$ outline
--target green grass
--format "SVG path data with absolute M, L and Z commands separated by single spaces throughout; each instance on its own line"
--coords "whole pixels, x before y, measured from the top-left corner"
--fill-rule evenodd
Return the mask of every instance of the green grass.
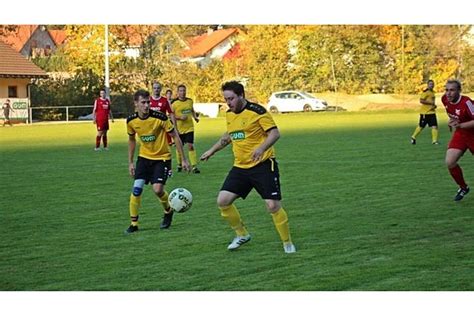
M 281 173 L 283 203 L 289 215 L 291 232 L 298 251 L 294 256 L 284 254 L 272 221 L 258 195 L 253 191 L 246 201 L 238 200 L 237 205 L 253 237 L 252 241 L 235 252 L 226 251 L 226 246 L 234 234 L 221 218 L 215 204 L 217 193 L 232 163 L 231 149 L 227 148 L 200 166 L 202 175 L 176 174 L 167 184 L 168 191 L 176 187 L 186 187 L 194 194 L 194 205 L 188 213 L 176 214 L 171 230 L 159 231 L 162 209 L 148 186 L 144 190 L 140 214 L 141 230 L 137 235 L 125 236 L 123 232 L 129 224 L 128 204 L 132 180 L 128 175 L 125 121 L 117 121 L 110 126 L 110 152 L 93 152 L 95 129 L 91 123 L 59 124 L 8 127 L 0 129 L 1 181 L 0 290 L 158 290 L 162 291 L 213 290 L 317 291 L 322 290 L 474 290 L 474 194 L 457 203 L 452 201 L 456 188 L 444 165 L 445 145 L 449 139 L 445 115 L 439 114 L 441 146 L 431 146 L 429 130 L 422 131 L 416 146 L 410 145 L 408 140 L 419 119 L 415 112 L 342 112 L 281 115 L 274 116 L 282 135 L 276 147 Z M 219 119 L 204 119 L 197 125 L 196 144 L 199 153 L 212 145 L 224 131 L 226 121 Z M 468 182 L 474 182 L 474 164 L 469 154 L 460 161 Z

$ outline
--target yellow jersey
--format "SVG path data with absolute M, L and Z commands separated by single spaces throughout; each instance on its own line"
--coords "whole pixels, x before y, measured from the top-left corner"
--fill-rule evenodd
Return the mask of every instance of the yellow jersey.
M 267 132 L 277 127 L 272 117 L 263 106 L 254 103 L 248 102 L 244 108 L 240 113 L 234 113 L 229 110 L 226 113 L 227 131 L 231 138 L 234 157 L 234 166 L 246 169 L 253 167 L 259 163 L 275 156 L 273 145 L 265 151 L 262 157 L 261 161 L 252 161 L 252 152 L 264 142 L 267 137 Z
M 435 100 L 435 95 L 433 91 L 428 89 L 427 89 L 421 94 L 420 99 L 434 104 Z M 420 114 L 434 114 L 437 112 L 436 111 L 432 105 L 421 104 L 420 110 Z
M 132 115 L 127 118 L 127 132 L 130 136 L 137 135 L 140 146 L 138 157 L 139 156 L 152 160 L 171 160 L 171 155 L 166 134 L 169 132 L 173 131 L 174 127 L 168 118 L 166 114 L 158 111 L 150 111 L 148 117 L 144 119 L 139 118 L 138 113 Z
M 172 103 L 172 107 L 174 114 L 178 117 L 183 115 L 187 115 L 186 120 L 176 120 L 177 124 L 177 129 L 179 134 L 183 134 L 195 131 L 194 130 L 194 124 L 192 112 L 193 112 L 193 99 L 187 98 L 184 100 L 175 99 Z

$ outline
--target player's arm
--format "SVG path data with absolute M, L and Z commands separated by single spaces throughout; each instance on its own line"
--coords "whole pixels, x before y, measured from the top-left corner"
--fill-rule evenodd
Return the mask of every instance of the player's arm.
M 217 152 L 221 150 L 231 143 L 231 139 L 229 134 L 227 132 L 222 135 L 222 136 L 219 140 L 219 141 L 215 143 L 212 147 L 201 155 L 200 160 L 205 161 L 206 161 Z
M 269 148 L 274 145 L 279 138 L 280 138 L 280 134 L 278 128 L 275 126 L 276 127 L 272 128 L 265 133 L 267 133 L 267 137 L 263 143 L 253 151 L 252 156 L 252 160 L 255 161 L 259 161 L 262 157 L 264 152 Z
M 93 123 L 96 124 L 96 114 L 97 104 L 97 100 L 94 101 L 93 114 L 92 112 L 93 116 Z
M 197 112 L 196 113 L 193 106 L 192 111 L 192 115 L 194 119 L 196 122 L 197 124 L 199 121 L 199 116 Z
M 135 175 L 134 156 L 136 145 L 136 143 L 135 134 L 131 135 L 129 135 L 128 144 L 128 156 L 129 172 L 132 177 Z
M 184 170 L 188 171 L 192 170 L 191 169 L 190 165 L 184 153 L 183 145 L 179 136 L 176 130 L 174 129 L 170 132 L 168 132 L 168 133 L 174 140 L 176 148 L 180 156 L 181 158 L 182 156 L 182 166 Z

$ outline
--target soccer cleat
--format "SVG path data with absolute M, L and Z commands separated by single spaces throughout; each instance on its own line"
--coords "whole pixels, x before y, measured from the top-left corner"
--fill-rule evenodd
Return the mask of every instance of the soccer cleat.
M 96 151 L 101 151 L 101 148 L 100 147 L 96 147 L 95 149 L 94 147 L 94 151 L 95 151 L 98 152 Z
M 234 250 L 238 248 L 242 245 L 246 243 L 251 240 L 251 236 L 249 235 L 245 235 L 247 236 L 238 236 L 234 238 L 232 242 L 228 245 L 227 249 L 230 250 Z
M 109 148 L 108 147 L 104 147 L 105 152 L 106 151 L 109 151 Z
M 197 167 L 193 167 L 192 169 L 192 173 L 198 174 L 201 173 L 199 169 Z
M 467 188 L 459 188 L 456 195 L 454 199 L 454 201 L 459 201 L 463 199 L 465 195 L 467 195 L 468 194 L 470 190 L 469 187 L 465 187 Z
M 411 136 L 411 140 L 410 140 L 412 145 L 416 145 L 416 139 L 412 137 Z
M 131 234 L 138 231 L 138 226 L 130 225 L 125 231 L 124 233 L 127 234 Z
M 163 219 L 160 226 L 160 229 L 168 229 L 170 226 L 172 222 L 173 215 L 173 211 L 164 214 Z
M 182 172 L 182 167 L 183 166 L 179 165 L 177 167 L 177 172 Z
M 289 242 L 290 243 L 285 243 L 283 244 L 284 252 L 287 253 L 295 253 L 296 251 L 296 249 L 293 243 Z
M 431 144 L 435 145 L 437 145 L 441 144 L 437 141 L 436 141 Z
M 171 178 L 173 175 L 173 173 L 171 169 L 169 170 L 168 171 L 168 178 Z

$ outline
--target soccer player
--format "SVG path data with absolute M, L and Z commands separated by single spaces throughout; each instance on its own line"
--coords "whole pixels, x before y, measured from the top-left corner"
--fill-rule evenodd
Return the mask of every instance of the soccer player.
M 170 105 L 172 103 L 173 99 L 172 94 L 172 90 L 168 89 L 167 89 L 165 93 L 165 95 Z
M 469 97 L 461 95 L 461 83 L 456 80 L 448 80 L 445 89 L 445 93 L 442 98 L 443 103 L 449 118 L 448 124 L 450 129 L 454 128 L 455 130 L 449 143 L 446 155 L 446 164 L 453 179 L 460 186 L 454 199 L 456 201 L 462 200 L 466 194 L 468 194 L 470 190 L 464 179 L 463 172 L 458 162 L 468 148 L 473 155 L 474 153 L 474 106 L 473 102 Z
M 176 120 L 178 132 L 183 145 L 187 143 L 189 159 L 192 166 L 192 173 L 200 173 L 200 171 L 197 167 L 197 157 L 194 145 L 194 123 L 193 118 L 198 124 L 199 119 L 193 107 L 193 100 L 186 97 L 186 85 L 178 85 L 178 98 L 172 101 L 172 106 Z M 182 165 L 181 163 L 182 157 L 178 151 L 176 152 L 178 161 L 177 171 L 182 172 Z
M 8 99 L 7 98 L 2 107 L 4 115 L 4 120 L 3 125 L 4 127 L 7 123 L 8 124 L 11 126 L 13 126 L 10 120 L 10 112 L 13 112 L 13 110 L 10 104 L 10 100 Z
M 166 115 L 159 111 L 150 111 L 150 96 L 148 91 L 142 90 L 138 90 L 134 96 L 134 101 L 137 112 L 127 118 L 128 148 L 129 173 L 134 178 L 134 182 L 132 192 L 130 196 L 130 210 L 131 224 L 125 232 L 128 234 L 133 233 L 138 231 L 138 213 L 141 203 L 141 195 L 145 184 L 151 183 L 154 192 L 158 198 L 164 210 L 164 215 L 160 228 L 165 229 L 169 228 L 172 222 L 173 212 L 170 207 L 168 201 L 168 194 L 164 189 L 168 175 L 168 171 L 171 167 L 171 155 L 169 145 L 166 138 L 166 134 L 170 135 L 174 138 L 177 150 L 183 154 L 183 147 L 179 137 L 170 121 Z M 138 136 L 140 147 L 136 165 L 134 165 L 134 156 L 136 145 L 136 140 L 135 136 Z M 190 169 L 188 161 L 183 157 L 182 166 L 187 172 Z
M 411 144 L 416 145 L 416 138 L 427 125 L 431 128 L 432 144 L 437 145 L 439 144 L 438 139 L 438 127 L 436 114 L 435 95 L 433 90 L 434 86 L 434 80 L 427 80 L 427 88 L 423 92 L 420 97 L 420 104 L 421 102 L 419 123 L 411 137 Z
M 104 150 L 108 150 L 108 145 L 107 132 L 109 129 L 109 116 L 113 123 L 114 122 L 111 109 L 111 104 L 110 100 L 106 97 L 106 93 L 105 89 L 101 89 L 99 93 L 100 97 L 96 99 L 94 103 L 93 114 L 93 123 L 97 125 L 97 131 L 96 140 L 95 151 L 100 151 L 100 143 L 102 138 Z
M 281 238 L 285 253 L 295 253 L 296 249 L 291 239 L 287 214 L 281 205 L 281 196 L 278 165 L 275 159 L 275 152 L 273 146 L 280 136 L 279 131 L 271 115 L 260 105 L 251 102 L 245 99 L 245 94 L 243 85 L 235 81 L 229 81 L 222 86 L 223 95 L 229 108 L 226 114 L 227 128 L 221 139 L 202 155 L 200 159 L 206 161 L 218 151 L 233 143 L 234 164 L 223 184 L 217 198 L 217 203 L 223 217 L 235 232 L 236 236 L 228 246 L 228 250 L 234 250 L 251 240 L 251 236 L 242 222 L 239 212 L 233 202 L 240 197 L 244 199 L 254 187 L 265 202 L 268 211 L 272 216 L 275 227 Z

